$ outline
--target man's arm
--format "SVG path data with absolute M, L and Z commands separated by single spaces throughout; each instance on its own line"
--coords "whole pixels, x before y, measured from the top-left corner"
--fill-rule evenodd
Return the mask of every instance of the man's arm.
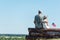
M 34 24 L 36 24 L 36 21 L 34 19 Z
M 36 24 L 35 16 L 36 17 L 35 15 L 34 20 L 34 24 Z

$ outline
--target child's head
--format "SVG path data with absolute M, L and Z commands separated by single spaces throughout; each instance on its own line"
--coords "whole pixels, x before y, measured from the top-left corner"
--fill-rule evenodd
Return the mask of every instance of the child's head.
M 48 17 L 44 16 L 43 19 L 44 20 Z

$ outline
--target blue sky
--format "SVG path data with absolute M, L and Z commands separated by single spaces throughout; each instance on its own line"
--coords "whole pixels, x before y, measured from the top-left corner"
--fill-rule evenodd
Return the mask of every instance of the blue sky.
M 59 12 L 60 14 L 60 0 L 0 0 L 0 33 L 7 34 L 5 33 L 10 34 L 28 34 L 28 28 L 30 27 L 34 28 L 34 22 L 33 24 L 34 17 L 37 13 L 38 15 L 38 10 L 41 10 L 43 14 L 47 16 L 48 18 L 50 28 L 51 27 L 53 26 L 51 25 L 53 21 L 54 22 L 55 22 L 57 26 L 57 28 L 60 28 L 60 24 L 59 26 L 60 22 L 60 18 L 58 17 L 60 17 Z

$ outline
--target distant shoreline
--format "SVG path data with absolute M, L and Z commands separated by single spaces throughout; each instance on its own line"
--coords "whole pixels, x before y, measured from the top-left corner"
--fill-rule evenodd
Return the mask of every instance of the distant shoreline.
M 28 34 L 0 34 L 0 36 L 26 36 Z

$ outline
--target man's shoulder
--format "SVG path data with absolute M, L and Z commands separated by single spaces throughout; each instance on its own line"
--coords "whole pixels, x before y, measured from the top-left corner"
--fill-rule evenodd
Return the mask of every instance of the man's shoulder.
M 35 17 L 38 17 L 40 15 L 35 15 Z
M 39 15 L 34 15 L 37 16 Z

